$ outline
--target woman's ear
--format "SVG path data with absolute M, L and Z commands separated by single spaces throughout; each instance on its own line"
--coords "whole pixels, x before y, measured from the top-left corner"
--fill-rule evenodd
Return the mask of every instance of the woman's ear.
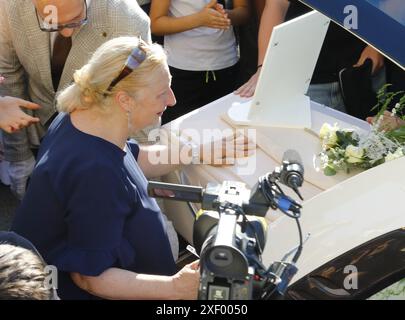
M 127 113 L 131 111 L 131 106 L 133 105 L 134 99 L 125 92 L 123 91 L 118 91 L 115 97 L 115 100 L 119 107 L 122 108 L 123 111 Z

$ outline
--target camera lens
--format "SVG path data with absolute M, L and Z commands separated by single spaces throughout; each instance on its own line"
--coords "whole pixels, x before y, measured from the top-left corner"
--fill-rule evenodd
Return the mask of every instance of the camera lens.
M 210 256 L 211 263 L 219 267 L 225 267 L 230 265 L 233 261 L 233 257 L 232 253 L 229 249 L 225 248 L 214 248 L 211 253 Z

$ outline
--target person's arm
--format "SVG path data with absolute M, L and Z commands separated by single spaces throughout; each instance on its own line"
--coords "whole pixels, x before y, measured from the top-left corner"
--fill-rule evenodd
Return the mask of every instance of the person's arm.
M 372 73 L 373 75 L 381 69 L 384 65 L 384 56 L 372 47 L 368 45 L 362 52 L 358 61 L 355 66 L 355 67 L 363 65 L 366 59 L 371 59 L 372 61 Z
M 8 96 L 15 97 L 26 100 L 30 100 L 26 91 L 27 80 L 24 69 L 15 50 L 12 33 L 12 29 L 9 23 L 10 20 L 8 7 L 15 4 L 9 1 L 0 1 L 0 69 L 2 74 L 6 79 L 6 83 L 0 86 L 0 96 Z M 21 130 L 10 135 L 6 131 L 3 136 L 4 142 L 4 151 L 5 159 L 10 162 L 9 170 L 11 181 L 11 190 L 20 200 L 23 196 L 25 191 L 27 181 L 35 162 L 30 146 L 27 130 Z
M 0 129 L 1 129 L 8 133 L 12 133 L 16 131 L 33 123 L 39 122 L 39 118 L 29 116 L 19 108 L 22 107 L 29 109 L 37 109 L 40 107 L 38 105 L 21 99 L 9 97 L 0 97 Z
M 259 20 L 259 22 L 261 17 L 265 6 L 266 0 L 254 0 L 253 2 L 256 13 Z
M 263 63 L 264 59 L 271 36 L 274 27 L 284 22 L 286 14 L 288 10 L 290 3 L 288 0 L 267 0 L 265 6 L 260 24 L 258 40 L 258 46 L 259 50 L 258 59 L 258 65 L 261 65 Z
M 233 0 L 233 9 L 231 10 L 226 10 L 228 17 L 231 21 L 232 26 L 238 26 L 247 23 L 250 17 L 250 11 L 249 4 L 247 0 Z
M 38 105 L 21 99 L 9 97 L 0 97 L 0 129 L 1 129 L 8 133 L 12 133 L 20 129 L 33 123 L 39 122 L 39 118 L 35 118 L 28 115 L 19 108 L 22 107 L 29 109 L 37 109 L 40 107 Z M 0 75 L 0 85 L 5 81 L 4 77 Z
M 221 13 L 216 10 L 217 1 L 213 0 L 205 7 L 200 11 L 194 14 L 182 17 L 172 17 L 168 15 L 171 0 L 152 0 L 150 13 L 151 23 L 151 29 L 153 34 L 161 36 L 162 35 L 167 35 L 186 31 L 203 26 L 220 29 L 228 29 L 230 25 L 230 20 Z
M 259 76 L 261 71 L 261 66 L 263 62 L 271 36 L 273 28 L 278 25 L 284 22 L 286 14 L 290 4 L 288 0 L 267 0 L 266 2 L 260 22 L 259 34 L 258 39 L 258 68 L 256 73 L 252 76 L 250 80 L 238 89 L 238 90 L 234 93 L 243 97 L 250 97 L 254 94 Z
M 61 177 L 64 181 L 63 186 L 59 185 L 55 188 L 55 194 L 63 194 L 61 200 L 69 211 L 69 216 L 64 223 L 64 228 L 68 235 L 65 240 L 68 244 L 56 253 L 49 262 L 58 268 L 69 272 L 72 280 L 77 286 L 90 293 L 99 297 L 109 299 L 167 299 L 175 297 L 179 299 L 191 299 L 196 296 L 198 287 L 199 275 L 197 263 L 184 267 L 179 273 L 169 276 L 154 275 L 151 270 L 147 274 L 138 274 L 121 267 L 135 264 L 138 259 L 142 259 L 137 253 L 137 246 L 147 246 L 147 244 L 136 243 L 142 239 L 130 234 L 124 237 L 125 231 L 142 229 L 145 234 L 165 232 L 163 223 L 156 216 L 150 219 L 138 221 L 136 227 L 127 222 L 141 207 L 134 211 L 134 190 L 128 190 L 127 184 L 122 182 L 121 171 L 112 169 L 114 164 L 110 162 L 108 156 L 99 157 L 90 163 L 86 162 L 87 155 L 80 166 L 67 166 Z M 157 263 L 170 264 L 159 266 L 159 270 L 173 274 L 175 266 L 169 252 L 160 252 L 166 245 L 147 248 L 154 251 L 156 257 L 149 267 Z M 159 238 L 152 236 L 152 241 Z M 148 268 L 149 263 L 143 267 Z M 52 181 L 57 181 L 53 176 Z
M 137 161 L 145 176 L 149 179 L 163 176 L 173 171 L 178 169 L 182 166 L 191 164 L 193 159 L 193 148 L 190 144 L 173 142 L 172 138 L 165 138 L 163 144 L 148 146 L 141 146 Z M 235 164 L 235 159 L 252 155 L 256 148 L 254 142 L 243 136 L 234 134 L 225 137 L 221 140 L 206 143 L 197 146 L 199 159 L 200 163 L 220 166 L 223 165 L 230 165 Z
M 93 295 L 106 299 L 117 300 L 153 299 L 174 300 L 196 300 L 198 292 L 199 280 L 198 260 L 188 265 L 187 265 L 174 276 L 164 276 L 140 274 L 121 269 L 111 268 L 105 271 L 100 275 L 96 277 L 84 276 L 77 273 L 71 273 L 71 277 L 73 281 L 77 286 Z

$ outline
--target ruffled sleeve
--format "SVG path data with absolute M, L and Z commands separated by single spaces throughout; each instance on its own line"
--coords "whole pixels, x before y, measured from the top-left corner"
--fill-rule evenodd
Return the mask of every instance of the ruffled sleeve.
M 111 248 L 99 249 L 83 249 L 68 246 L 62 249 L 50 258 L 52 265 L 55 265 L 60 271 L 71 272 L 76 272 L 86 276 L 98 276 L 106 270 L 114 266 L 118 266 L 122 268 L 128 268 L 135 260 L 135 251 L 128 241 L 124 239 L 119 246 Z

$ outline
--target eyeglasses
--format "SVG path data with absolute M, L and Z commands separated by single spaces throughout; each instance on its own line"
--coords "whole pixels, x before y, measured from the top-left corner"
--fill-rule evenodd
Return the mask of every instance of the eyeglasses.
M 118 83 L 126 77 L 136 69 L 146 58 L 146 52 L 143 50 L 138 46 L 133 49 L 131 53 L 128 57 L 124 66 L 119 74 L 111 83 L 107 89 L 105 94 L 103 95 L 106 97 Z
M 86 0 L 83 1 L 83 2 L 85 13 L 85 18 L 75 22 L 71 22 L 66 24 L 62 24 L 58 25 L 53 23 L 54 21 L 52 20 L 51 19 L 52 23 L 49 23 L 45 21 L 44 20 L 38 13 L 37 9 L 35 8 L 36 15 L 38 24 L 41 31 L 48 32 L 56 32 L 60 31 L 64 29 L 72 29 L 80 27 L 88 23 L 88 9 L 87 5 Z

